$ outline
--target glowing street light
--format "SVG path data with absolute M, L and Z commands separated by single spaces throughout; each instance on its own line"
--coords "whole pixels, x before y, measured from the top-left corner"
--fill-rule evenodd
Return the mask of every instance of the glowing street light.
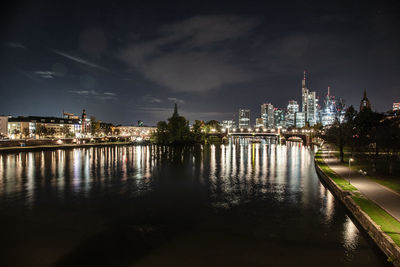
M 355 161 L 354 160 L 353 158 L 349 158 L 349 169 L 348 180 L 350 185 L 350 175 L 351 171 L 350 166 L 351 168 L 351 162 Z

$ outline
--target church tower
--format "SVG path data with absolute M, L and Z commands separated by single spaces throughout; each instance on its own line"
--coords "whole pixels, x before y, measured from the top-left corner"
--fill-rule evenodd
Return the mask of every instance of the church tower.
M 363 98 L 360 103 L 360 112 L 364 110 L 371 110 L 371 105 L 369 100 L 367 96 L 366 89 L 364 89 L 364 93 Z

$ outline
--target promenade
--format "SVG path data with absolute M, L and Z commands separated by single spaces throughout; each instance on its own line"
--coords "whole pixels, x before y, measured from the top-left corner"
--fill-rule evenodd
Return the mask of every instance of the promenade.
M 388 188 L 373 181 L 367 177 L 351 169 L 347 166 L 342 163 L 340 163 L 339 159 L 334 156 L 334 151 L 329 148 L 330 147 L 324 145 L 322 152 L 323 159 L 333 171 L 343 178 L 350 181 L 351 184 L 359 190 L 362 194 L 368 198 L 373 201 L 397 220 L 400 221 L 400 194 Z

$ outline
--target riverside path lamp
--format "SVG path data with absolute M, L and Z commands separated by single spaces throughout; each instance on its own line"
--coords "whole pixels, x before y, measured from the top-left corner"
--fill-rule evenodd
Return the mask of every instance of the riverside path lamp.
M 351 171 L 350 166 L 351 168 L 351 162 L 355 161 L 354 160 L 353 158 L 349 158 L 349 167 L 348 180 L 350 185 L 350 175 Z

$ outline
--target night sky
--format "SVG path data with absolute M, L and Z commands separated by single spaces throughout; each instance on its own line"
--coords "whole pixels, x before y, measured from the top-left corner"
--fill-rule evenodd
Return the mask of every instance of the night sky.
M 94 1 L 15 1 L 1 5 L 0 85 L 0 114 L 17 116 L 22 115 L 61 116 L 63 110 L 81 115 L 82 108 L 102 121 L 125 124 L 136 124 L 139 119 L 149 126 L 170 116 L 175 102 L 179 105 L 180 113 L 190 119 L 218 120 L 231 119 L 240 107 L 251 109 L 252 123 L 260 114 L 260 104 L 270 102 L 279 107 L 286 107 L 288 100 L 294 99 L 300 102 L 302 72 L 307 69 L 310 73 L 310 87 L 322 99 L 330 85 L 332 94 L 345 99 L 347 105 L 358 105 L 365 87 L 375 110 L 382 112 L 390 109 L 394 101 L 400 101 L 400 1 L 305 1 L 242 1 L 238 2 L 191 1 Z

